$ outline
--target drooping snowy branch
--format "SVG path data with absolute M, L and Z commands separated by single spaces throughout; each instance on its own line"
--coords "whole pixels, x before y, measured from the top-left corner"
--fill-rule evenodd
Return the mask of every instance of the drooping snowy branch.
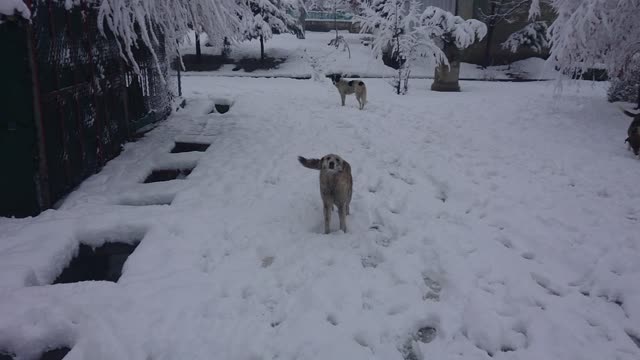
M 240 37 L 247 40 L 261 38 L 266 41 L 272 38 L 274 34 L 289 33 L 299 34 L 302 30 L 297 20 L 292 14 L 295 8 L 291 2 L 280 0 L 243 0 L 246 11 L 240 15 Z
M 549 29 L 551 40 L 551 56 L 550 61 L 564 73 L 573 74 L 580 73 L 589 68 L 604 65 L 610 76 L 617 76 L 624 72 L 635 56 L 640 53 L 640 1 L 634 0 L 551 0 L 551 4 L 557 13 L 557 17 Z
M 521 48 L 527 48 L 535 52 L 540 53 L 549 47 L 549 40 L 547 34 L 548 27 L 546 22 L 541 21 L 539 22 L 535 22 L 528 24 L 521 29 L 511 34 L 506 41 L 501 44 L 502 48 L 507 49 L 514 53 Z
M 485 36 L 487 32 L 487 28 L 485 24 L 477 20 L 473 19 L 464 20 L 464 19 L 440 8 L 429 6 L 424 11 L 420 19 L 421 25 L 427 29 L 432 35 L 440 38 L 443 43 L 453 45 L 458 49 L 462 50 L 470 46 L 477 41 L 481 41 Z
M 98 19 L 99 30 L 104 34 L 106 25 L 116 35 L 122 55 L 132 66 L 135 70 L 140 71 L 132 49 L 142 45 L 149 49 L 158 67 L 160 74 L 160 62 L 154 48 L 163 40 L 167 55 L 170 59 L 178 54 L 178 44 L 189 30 L 189 25 L 198 24 L 205 33 L 232 37 L 237 28 L 236 17 L 230 16 L 238 11 L 238 4 L 233 0 L 91 0 L 98 5 L 99 10 Z M 74 5 L 80 2 L 73 0 Z M 66 1 L 67 5 L 72 2 Z
M 504 22 L 509 23 L 513 23 L 525 14 L 530 7 L 531 0 L 489 0 L 486 9 L 482 7 L 478 8 L 478 19 L 484 22 L 489 26 L 496 26 Z

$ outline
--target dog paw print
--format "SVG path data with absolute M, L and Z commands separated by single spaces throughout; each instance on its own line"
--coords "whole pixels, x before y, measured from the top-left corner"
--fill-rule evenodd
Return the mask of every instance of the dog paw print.
M 423 272 L 422 277 L 424 282 L 427 287 L 427 291 L 423 296 L 423 300 L 438 301 L 440 300 L 440 293 L 442 288 L 440 283 L 427 274 Z
M 375 252 L 361 257 L 361 263 L 364 269 L 365 268 L 375 268 L 379 265 L 384 261 L 382 254 Z

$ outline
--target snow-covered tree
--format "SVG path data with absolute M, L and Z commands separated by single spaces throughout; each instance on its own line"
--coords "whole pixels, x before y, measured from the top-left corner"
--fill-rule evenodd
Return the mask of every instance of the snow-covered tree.
M 459 91 L 459 84 L 458 84 L 460 60 L 460 52 L 478 41 L 481 41 L 485 36 L 487 32 L 487 28 L 485 24 L 477 20 L 473 19 L 466 20 L 440 8 L 430 6 L 425 9 L 420 19 L 420 24 L 437 44 L 442 50 L 444 56 L 449 62 L 438 61 L 436 69 L 434 82 L 432 86 L 432 90 L 443 91 Z
M 551 44 L 551 56 L 549 61 L 564 74 L 577 76 L 590 68 L 604 66 L 610 77 L 623 77 L 632 71 L 634 59 L 640 52 L 640 0 L 548 0 L 557 14 L 557 18 L 549 28 Z M 539 12 L 539 0 L 533 0 L 530 12 L 533 16 Z
M 373 36 L 372 48 L 375 55 L 380 56 L 386 52 L 390 53 L 392 58 L 397 60 L 399 64 L 396 77 L 391 81 L 397 94 L 405 94 L 408 89 L 408 82 L 411 71 L 411 63 L 418 56 L 423 54 L 425 49 L 428 49 L 442 60 L 443 55 L 440 50 L 423 28 L 419 24 L 421 12 L 421 2 L 417 0 L 379 0 L 361 4 L 361 15 L 356 19 L 360 23 L 362 32 L 371 32 Z
M 242 39 L 248 40 L 259 39 L 261 48 L 261 59 L 264 60 L 264 42 L 272 38 L 274 34 L 291 33 L 298 35 L 302 33 L 301 27 L 296 17 L 294 16 L 295 8 L 291 2 L 283 0 L 240 0 L 246 11 L 240 14 L 241 25 L 240 26 Z
M 350 50 L 346 41 L 343 37 L 339 35 L 338 30 L 338 13 L 341 11 L 347 11 L 352 10 L 352 3 L 348 0 L 324 0 L 321 5 L 326 9 L 328 8 L 333 14 L 335 37 L 334 39 L 330 41 L 329 45 L 338 48 L 342 47 L 349 51 L 349 58 L 351 57 Z
M 361 25 L 361 32 L 371 32 L 373 36 L 372 46 L 374 55 L 379 56 L 386 51 L 390 51 L 401 60 L 395 84 L 399 94 L 408 80 L 411 61 L 417 56 L 421 56 L 431 58 L 436 66 L 436 72 L 434 85 L 431 89 L 455 91 L 459 90 L 458 82 L 459 62 L 459 52 L 484 37 L 486 33 L 486 25 L 475 19 L 465 20 L 442 9 L 431 6 L 421 9 L 422 2 L 418 0 L 370 0 L 362 3 L 361 14 L 356 19 Z
M 549 47 L 549 41 L 547 33 L 549 29 L 545 21 L 538 21 L 527 24 L 524 28 L 511 34 L 506 41 L 501 44 L 501 47 L 515 53 L 519 48 L 526 48 L 538 53 L 540 53 Z
M 140 45 L 149 48 L 161 74 L 160 65 L 163 60 L 159 59 L 153 47 L 163 41 L 167 55 L 171 58 L 178 55 L 178 44 L 185 36 L 189 29 L 190 24 L 199 24 L 202 30 L 208 34 L 217 34 L 221 36 L 232 36 L 236 28 L 234 14 L 238 7 L 234 0 L 95 0 L 99 6 L 98 24 L 99 30 L 104 33 L 107 26 L 117 37 L 122 55 L 137 72 L 139 68 L 132 50 Z M 69 6 L 74 6 L 80 2 L 68 1 Z
M 489 0 L 485 9 L 482 7 L 478 8 L 478 18 L 486 24 L 487 30 L 483 61 L 483 66 L 488 66 L 493 63 L 491 53 L 493 45 L 495 30 L 501 24 L 505 23 L 510 24 L 526 18 L 531 5 L 531 0 Z

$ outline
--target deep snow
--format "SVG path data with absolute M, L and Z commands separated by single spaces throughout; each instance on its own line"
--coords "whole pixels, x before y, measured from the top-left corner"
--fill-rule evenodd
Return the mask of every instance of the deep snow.
M 188 105 L 136 143 L 127 144 L 123 153 L 72 193 L 59 208 L 28 219 L 0 219 L 0 349 L 14 351 L 27 360 L 43 349 L 64 345 L 74 347 L 65 359 L 156 359 L 490 359 L 639 359 L 640 347 L 631 337 L 640 338 L 640 186 L 640 163 L 622 143 L 629 119 L 607 101 L 601 84 L 565 88 L 561 97 L 554 93 L 553 83 L 506 83 L 462 82 L 463 93 L 427 92 L 428 80 L 416 80 L 407 96 L 395 96 L 384 80 L 367 79 L 370 103 L 360 112 L 351 96 L 343 109 L 330 81 L 188 77 L 183 82 Z M 355 185 L 348 233 L 322 234 L 322 214 L 316 173 L 297 164 L 296 156 L 321 156 L 334 151 L 352 164 Z M 48 286 L 74 254 L 80 242 L 94 245 L 113 240 L 131 241 L 144 238 L 127 263 L 119 283 L 92 282 Z M 187 180 L 140 184 L 152 169 L 197 165 Z M 175 139 L 212 143 L 205 153 L 169 154 Z M 209 114 L 213 97 L 233 101 L 230 113 Z

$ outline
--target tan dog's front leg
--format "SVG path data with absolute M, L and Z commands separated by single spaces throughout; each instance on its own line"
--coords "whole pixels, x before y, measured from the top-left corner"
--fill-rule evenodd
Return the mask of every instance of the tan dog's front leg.
M 341 204 L 338 208 L 340 225 L 340 229 L 344 232 L 346 233 L 347 232 L 346 219 L 347 209 L 347 205 L 345 204 Z
M 323 208 L 324 206 L 324 220 L 325 234 L 329 234 L 330 232 L 330 225 L 332 208 L 332 204 L 330 203 L 325 202 Z
M 341 95 L 341 100 L 342 106 L 345 106 L 345 99 L 346 95 L 342 94 Z

